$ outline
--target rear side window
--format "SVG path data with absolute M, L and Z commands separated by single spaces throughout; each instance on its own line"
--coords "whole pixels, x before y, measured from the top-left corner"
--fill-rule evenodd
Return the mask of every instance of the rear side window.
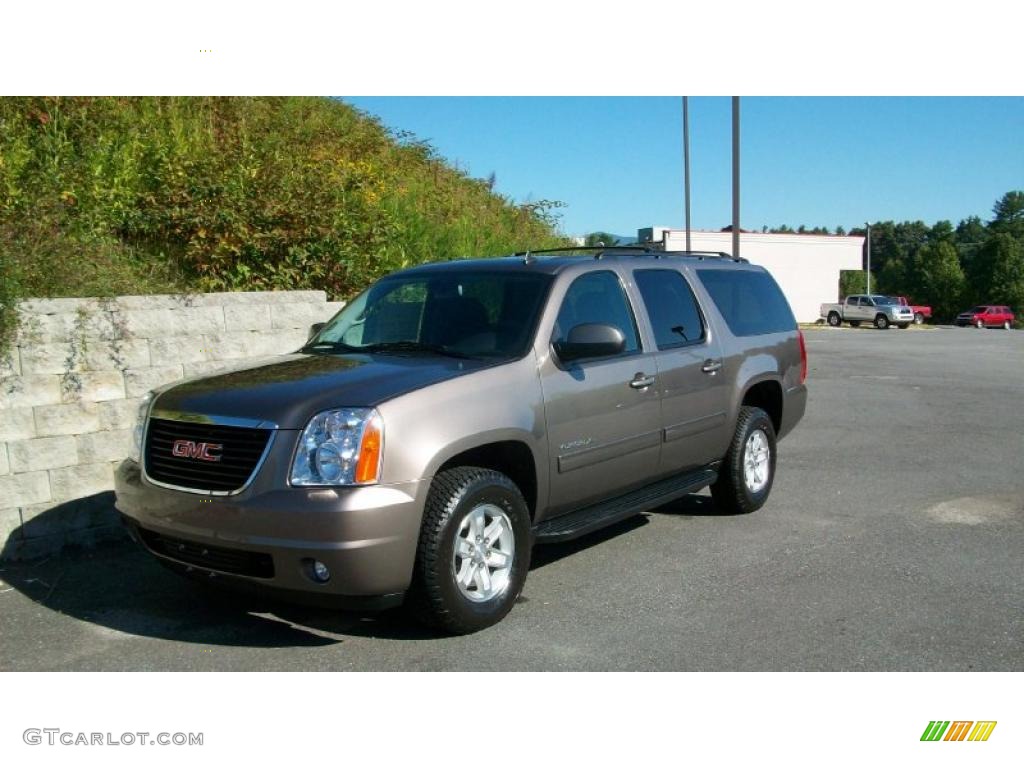
M 693 292 L 683 276 L 675 270 L 636 270 L 633 276 L 643 299 L 654 333 L 658 350 L 665 350 L 699 341 L 704 338 L 704 325 Z
M 783 294 L 768 272 L 742 269 L 697 269 L 697 275 L 735 336 L 749 336 L 788 331 L 796 328 L 795 318 Z

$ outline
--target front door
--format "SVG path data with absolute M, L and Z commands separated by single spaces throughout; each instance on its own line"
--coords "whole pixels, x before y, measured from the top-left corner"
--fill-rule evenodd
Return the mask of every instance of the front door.
M 551 337 L 552 349 L 541 368 L 550 457 L 550 516 L 641 486 L 657 473 L 661 441 L 659 402 L 654 354 L 642 348 L 634 313 L 618 274 L 611 269 L 585 273 L 573 281 L 563 297 Z M 563 364 L 554 351 L 574 326 L 587 323 L 615 325 L 627 339 L 621 354 Z

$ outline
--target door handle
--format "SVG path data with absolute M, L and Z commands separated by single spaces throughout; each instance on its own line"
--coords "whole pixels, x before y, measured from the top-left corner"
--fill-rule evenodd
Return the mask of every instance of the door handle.
M 654 384 L 656 379 L 654 376 L 648 376 L 642 372 L 637 372 L 634 378 L 629 382 L 629 386 L 635 389 L 644 389 Z
M 718 370 L 722 368 L 722 360 L 717 360 L 708 359 L 703 362 L 702 371 L 708 374 L 715 374 Z

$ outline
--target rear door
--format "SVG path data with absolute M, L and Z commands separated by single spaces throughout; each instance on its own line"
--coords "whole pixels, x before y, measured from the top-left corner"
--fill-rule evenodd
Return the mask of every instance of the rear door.
M 656 375 L 655 353 L 642 347 L 634 311 L 617 270 L 604 269 L 585 273 L 575 278 L 559 300 L 556 292 L 552 299 L 560 304 L 540 370 L 549 445 L 550 466 L 549 517 L 643 485 L 657 474 L 661 444 L 661 415 Z M 616 326 L 626 337 L 626 348 L 618 355 L 561 363 L 554 351 L 559 341 L 565 341 L 571 328 L 584 323 L 601 323 Z
M 657 374 L 661 397 L 663 442 L 658 473 L 666 475 L 705 465 L 720 458 L 728 438 L 729 427 L 727 423 L 728 391 L 725 378 L 721 371 L 723 365 L 720 341 L 710 328 L 691 286 L 682 272 L 669 268 L 633 268 L 633 281 L 644 305 L 644 316 L 650 327 L 649 335 L 656 350 Z
M 851 296 L 846 298 L 846 304 L 844 310 L 844 319 L 849 320 L 861 320 L 862 318 L 860 306 L 860 298 L 857 296 Z

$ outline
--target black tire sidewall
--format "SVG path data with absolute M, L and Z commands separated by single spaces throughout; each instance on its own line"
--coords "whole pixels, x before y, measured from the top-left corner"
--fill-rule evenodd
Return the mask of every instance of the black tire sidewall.
M 772 489 L 775 475 L 777 455 L 777 439 L 772 421 L 765 411 L 757 407 L 743 406 L 731 446 L 721 469 L 719 478 L 711 489 L 717 504 L 726 512 L 737 514 L 746 514 L 757 510 L 765 503 Z M 761 429 L 766 435 L 769 446 L 769 475 L 767 483 L 759 492 L 753 494 L 747 487 L 743 476 L 744 458 L 747 440 L 755 429 Z
M 493 470 L 467 469 L 457 481 L 458 490 L 454 493 L 443 491 L 436 485 L 431 491 L 434 510 L 442 509 L 437 519 L 424 521 L 438 532 L 431 540 L 421 540 L 421 549 L 426 546 L 435 548 L 432 559 L 417 557 L 417 578 L 421 590 L 425 591 L 430 623 L 458 633 L 472 632 L 495 624 L 509 612 L 522 591 L 530 564 L 531 530 L 529 511 L 519 491 L 509 478 Z M 485 602 L 475 602 L 463 596 L 456 583 L 453 568 L 453 556 L 459 527 L 466 514 L 475 507 L 486 502 L 503 510 L 512 524 L 515 543 L 512 569 L 507 587 L 501 595 Z
M 842 321 L 840 317 L 837 313 L 833 312 L 828 315 L 828 324 L 833 327 L 839 327 Z
M 888 319 L 883 315 L 878 315 L 875 319 L 874 323 L 875 327 L 881 330 L 887 329 L 889 325 Z

